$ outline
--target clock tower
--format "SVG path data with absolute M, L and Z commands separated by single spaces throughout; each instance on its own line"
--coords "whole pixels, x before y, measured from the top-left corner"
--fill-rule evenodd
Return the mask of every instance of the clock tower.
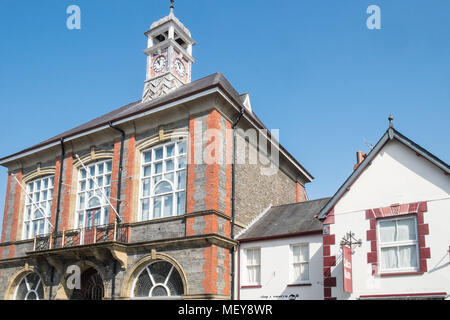
M 190 32 L 175 16 L 173 12 L 173 1 L 172 1 L 170 14 L 151 25 L 150 29 L 145 34 L 148 39 L 148 47 L 144 52 L 147 56 L 147 65 L 145 86 L 143 93 L 142 102 L 145 102 L 156 99 L 185 84 L 191 82 L 191 66 L 195 61 L 192 56 L 192 47 L 195 43 L 191 36 Z

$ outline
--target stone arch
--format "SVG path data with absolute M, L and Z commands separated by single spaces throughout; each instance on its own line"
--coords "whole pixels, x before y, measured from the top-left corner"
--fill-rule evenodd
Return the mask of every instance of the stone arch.
M 100 277 L 101 277 L 104 289 L 104 298 L 107 298 L 111 296 L 111 291 L 106 280 L 107 276 L 105 268 L 98 265 L 88 260 L 83 260 L 70 264 L 75 265 L 80 268 L 80 276 L 82 276 L 84 272 L 90 269 L 94 269 Z M 70 274 L 64 274 L 62 276 L 56 292 L 55 300 L 69 300 L 71 297 L 74 290 L 67 287 L 67 281 Z
M 147 255 L 138 260 L 127 272 L 122 283 L 120 294 L 121 298 L 130 299 L 131 297 L 131 292 L 134 282 L 136 278 L 145 267 L 153 262 L 161 261 L 165 261 L 173 265 L 179 274 L 181 278 L 183 283 L 184 295 L 188 295 L 189 291 L 188 283 L 186 275 L 183 269 L 179 263 L 175 259 L 170 256 L 166 254 L 160 253 L 153 254 Z
M 48 292 L 49 288 L 45 284 L 44 278 L 41 273 L 36 267 L 26 265 L 15 272 L 11 277 L 4 294 L 4 300 L 14 300 L 16 290 L 23 278 L 29 274 L 34 273 L 40 277 L 44 291 L 44 299 L 48 299 Z

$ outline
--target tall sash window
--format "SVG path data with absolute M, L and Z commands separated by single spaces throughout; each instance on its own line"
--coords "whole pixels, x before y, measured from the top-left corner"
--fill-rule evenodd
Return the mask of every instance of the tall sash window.
M 186 192 L 186 179 L 187 151 L 186 140 L 181 141 L 171 142 L 156 146 L 143 152 L 142 156 L 140 202 L 140 211 L 139 220 L 143 221 L 185 214 Z
M 23 239 L 30 239 L 37 235 L 41 235 L 49 233 L 50 229 L 49 221 L 51 214 L 54 184 L 54 176 L 47 176 L 28 183 L 27 186 L 27 192 L 30 197 L 26 197 L 23 228 Z

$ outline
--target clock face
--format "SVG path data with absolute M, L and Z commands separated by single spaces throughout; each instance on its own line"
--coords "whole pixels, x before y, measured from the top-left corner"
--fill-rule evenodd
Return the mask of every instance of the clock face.
M 176 72 L 182 77 L 185 77 L 186 73 L 186 69 L 182 61 L 181 60 L 177 58 L 174 63 Z
M 167 60 L 166 60 L 165 56 L 160 55 L 154 62 L 153 65 L 153 70 L 157 73 L 161 72 L 165 67 L 166 65 Z

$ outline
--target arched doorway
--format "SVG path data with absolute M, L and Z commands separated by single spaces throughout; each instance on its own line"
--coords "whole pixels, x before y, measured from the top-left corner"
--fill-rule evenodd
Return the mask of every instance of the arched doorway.
M 82 273 L 81 278 L 81 289 L 74 289 L 71 296 L 71 300 L 102 300 L 104 296 L 104 290 L 103 281 L 101 277 L 95 268 L 90 268 Z

